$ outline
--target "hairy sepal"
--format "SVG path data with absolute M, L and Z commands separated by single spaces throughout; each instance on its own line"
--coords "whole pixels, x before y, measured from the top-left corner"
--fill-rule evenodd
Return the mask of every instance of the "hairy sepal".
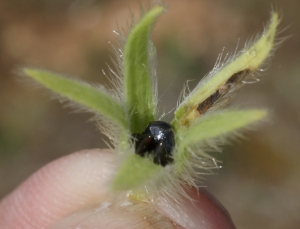
M 273 50 L 277 27 L 280 21 L 278 14 L 274 12 L 272 15 L 268 28 L 254 44 L 248 48 L 246 48 L 239 53 L 236 57 L 229 58 L 224 64 L 221 64 L 208 74 L 208 76 L 201 80 L 194 90 L 188 95 L 175 111 L 175 117 L 172 123 L 175 129 L 179 128 L 181 126 L 189 126 L 201 115 L 197 109 L 199 105 L 226 83 L 233 75 L 240 73 L 245 73 L 246 75 L 255 71 L 260 67 Z
M 113 191 L 124 191 L 135 190 L 143 185 L 156 176 L 162 171 L 163 167 L 160 166 L 153 163 L 153 161 L 148 158 L 143 158 L 133 153 L 128 155 L 125 160 L 121 165 L 116 174 L 112 182 L 111 187 Z
M 125 134 L 128 127 L 126 116 L 123 107 L 114 99 L 103 90 L 93 87 L 89 84 L 65 77 L 58 74 L 46 71 L 36 69 L 26 68 L 22 71 L 28 76 L 36 81 L 45 87 L 49 89 L 63 97 L 82 106 L 88 110 L 105 117 L 105 119 L 110 121 L 123 129 Z
M 131 133 L 140 133 L 145 129 L 149 122 L 155 120 L 157 101 L 155 94 L 155 88 L 156 86 L 153 79 L 154 75 L 150 73 L 156 72 L 151 70 L 151 60 L 155 55 L 155 50 L 150 40 L 150 33 L 154 23 L 158 16 L 163 13 L 165 7 L 158 5 L 150 9 L 133 28 L 130 33 L 125 44 L 123 61 L 124 77 L 125 90 L 124 91 L 127 108 L 130 115 L 130 129 Z
M 180 175 L 189 162 L 192 155 L 194 154 L 200 158 L 211 158 L 200 149 L 194 152 L 191 150 L 193 146 L 198 145 L 202 143 L 204 145 L 210 142 L 210 140 L 225 137 L 230 134 L 258 121 L 266 117 L 267 113 L 265 110 L 254 110 L 240 110 L 224 111 L 210 114 L 199 119 L 195 122 L 189 128 L 187 132 L 183 127 L 177 133 L 177 142 L 178 144 L 175 152 L 174 161 L 175 159 L 176 172 Z M 201 166 L 201 159 L 199 162 L 199 166 Z

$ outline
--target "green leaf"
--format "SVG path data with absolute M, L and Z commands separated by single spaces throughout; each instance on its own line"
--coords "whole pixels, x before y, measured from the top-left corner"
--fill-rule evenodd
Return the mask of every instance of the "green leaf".
M 118 170 L 116 175 L 113 180 L 112 185 L 112 190 L 117 191 L 125 191 L 132 190 L 139 187 L 149 180 L 162 171 L 163 167 L 155 164 L 154 165 L 153 161 L 147 158 L 143 158 L 135 154 L 130 154 L 125 160 L 121 166 Z
M 24 73 L 44 86 L 49 89 L 70 100 L 86 107 L 87 109 L 102 115 L 106 118 L 110 120 L 124 129 L 128 128 L 125 113 L 123 107 L 116 101 L 111 97 L 104 92 L 99 89 L 85 83 L 67 78 L 54 73 L 49 72 L 35 69 L 25 68 Z
M 154 120 L 156 111 L 157 101 L 153 87 L 152 89 L 154 79 L 151 79 L 150 61 L 154 54 L 154 50 L 150 40 L 150 34 L 153 24 L 156 19 L 164 10 L 163 6 L 158 5 L 155 6 L 143 16 L 141 20 L 137 23 L 131 31 L 127 39 L 124 50 L 123 69 L 124 67 L 125 97 L 127 106 L 130 117 L 130 129 L 131 133 L 140 133 L 145 129 L 149 122 Z
M 179 106 L 175 112 L 175 117 L 172 123 L 175 129 L 179 128 L 183 126 L 187 127 L 198 118 L 201 114 L 197 109 L 199 105 L 208 98 L 221 87 L 233 76 L 237 76 L 237 74 L 246 74 L 257 70 L 273 49 L 274 43 L 277 27 L 280 21 L 277 13 L 273 13 L 268 29 L 262 35 L 251 47 L 246 50 L 241 52 L 239 56 L 233 61 L 229 61 L 227 65 L 220 69 L 212 71 L 205 80 L 200 82 L 197 86 L 191 93 Z
M 254 110 L 245 110 L 225 111 L 212 114 L 203 117 L 199 119 L 194 123 L 190 127 L 188 131 L 178 132 L 178 137 L 182 140 L 177 141 L 178 145 L 175 155 L 175 164 L 177 168 L 177 171 L 182 171 L 185 162 L 189 155 L 187 150 L 185 150 L 186 148 L 213 138 L 219 137 L 230 133 L 262 119 L 267 115 L 266 111 L 262 110 Z

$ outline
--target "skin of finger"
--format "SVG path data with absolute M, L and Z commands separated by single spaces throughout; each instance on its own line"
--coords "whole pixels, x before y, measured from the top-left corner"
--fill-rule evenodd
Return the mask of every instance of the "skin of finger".
M 112 204 L 108 202 L 104 202 L 104 204 L 94 207 L 77 212 L 62 220 L 48 229 L 78 229 L 76 228 L 85 229 L 95 229 L 93 228 L 102 229 L 118 229 L 120 228 L 125 229 L 156 228 L 183 228 L 180 226 L 174 227 L 175 223 L 171 221 L 165 216 L 158 212 L 150 206 L 146 204 L 142 203 L 128 203 L 128 200 L 125 207 L 124 206 L 125 202 L 116 204 Z
M 112 174 L 115 169 L 115 155 L 107 150 L 85 150 L 61 158 L 54 161 L 45 166 L 30 177 L 8 196 L 1 201 L 0 206 L 0 224 L 2 229 L 28 229 L 38 229 L 47 228 L 55 222 L 77 210 L 98 202 L 102 202 L 107 195 L 108 189 L 108 182 L 111 178 Z
M 107 187 L 110 179 L 115 170 L 115 158 L 111 152 L 103 150 L 87 150 L 64 157 L 49 164 L 33 175 L 11 194 L 0 203 L 0 218 L 1 228 L 7 229 L 8 228 L 46 228 L 58 221 L 61 221 L 54 228 L 74 228 L 69 225 L 79 225 L 83 228 L 92 228 L 98 222 L 97 227 L 102 228 L 120 228 L 120 225 L 138 225 L 138 227 L 126 227 L 129 228 L 143 228 L 145 223 L 149 229 L 151 225 L 157 225 L 158 222 L 148 220 L 152 214 L 160 221 L 168 223 L 168 217 L 171 221 L 188 228 L 201 228 L 205 229 L 222 228 L 234 228 L 228 215 L 210 198 L 206 195 L 192 190 L 189 194 L 198 201 L 194 203 L 183 199 L 183 204 L 178 205 L 177 202 L 169 198 L 161 198 L 158 202 L 159 204 L 144 206 L 143 209 L 151 210 L 146 215 L 145 221 L 145 212 L 135 208 L 133 211 L 116 206 L 110 208 L 103 211 L 99 211 L 107 201 L 109 191 Z M 163 215 L 164 218 L 157 217 Z M 68 227 L 63 226 L 68 224 Z
M 59 222 L 49 229 L 95 229 L 93 228 L 102 229 L 102 228 L 109 229 L 128 228 L 132 229 L 149 228 L 175 228 L 179 229 L 183 228 L 192 229 L 233 229 L 235 228 L 226 210 L 208 193 L 204 190 L 200 191 L 191 190 L 187 193 L 196 200 L 192 202 L 189 200 L 182 199 L 180 203 L 169 198 L 160 197 L 156 204 L 152 204 L 142 203 L 134 204 L 127 200 L 117 204 L 105 202 L 97 206 L 82 210 L 75 213 Z
M 164 198 L 160 197 L 157 202 L 156 207 L 159 211 L 168 216 L 171 220 L 176 222 L 185 228 L 194 229 L 236 229 L 229 214 L 227 210 L 223 207 L 219 201 L 204 189 L 197 190 L 193 188 L 186 191 L 193 201 L 189 199 L 183 198 L 179 201 L 168 197 Z

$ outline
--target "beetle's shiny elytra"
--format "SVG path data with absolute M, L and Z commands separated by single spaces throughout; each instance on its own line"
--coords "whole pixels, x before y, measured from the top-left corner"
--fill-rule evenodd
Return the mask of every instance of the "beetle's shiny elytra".
M 174 132 L 172 126 L 168 123 L 161 121 L 151 121 L 148 125 L 144 132 L 140 134 L 133 134 L 135 141 L 135 153 L 143 157 L 149 154 L 153 154 L 153 159 L 154 163 L 160 165 L 165 166 L 173 162 L 172 153 L 173 147 L 174 149 L 175 143 Z

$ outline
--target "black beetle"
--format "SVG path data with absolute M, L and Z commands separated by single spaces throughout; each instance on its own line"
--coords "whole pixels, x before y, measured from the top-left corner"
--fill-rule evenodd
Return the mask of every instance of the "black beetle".
M 143 157 L 149 154 L 153 154 L 153 159 L 154 163 L 160 165 L 165 166 L 173 162 L 172 153 L 173 148 L 174 149 L 175 145 L 175 141 L 174 132 L 172 127 L 169 123 L 161 121 L 151 121 L 148 125 L 144 132 L 140 134 L 132 134 L 135 141 L 135 153 Z

